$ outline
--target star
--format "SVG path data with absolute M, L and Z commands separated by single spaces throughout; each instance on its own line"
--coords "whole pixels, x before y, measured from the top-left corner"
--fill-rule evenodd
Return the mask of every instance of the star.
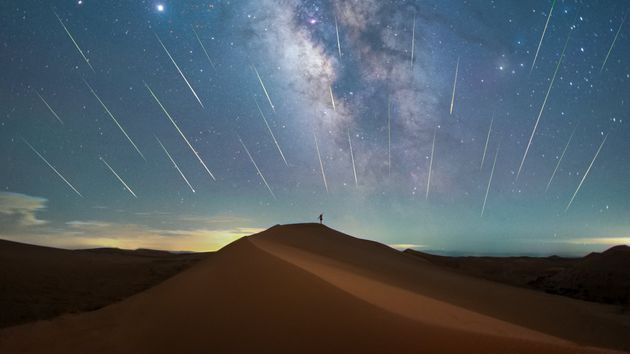
M 627 63 L 630 47 L 623 44 L 627 18 L 614 48 L 610 49 L 627 8 L 617 1 L 573 16 L 573 4 L 565 16 L 559 0 L 550 17 L 551 0 L 537 5 L 536 11 L 516 0 L 505 0 L 500 9 L 490 2 L 450 2 L 444 7 L 439 0 L 325 2 L 300 0 L 278 2 L 257 0 L 180 2 L 171 10 L 172 1 L 121 2 L 121 6 L 97 6 L 98 11 L 81 11 L 98 4 L 89 0 L 71 0 L 68 7 L 42 10 L 30 1 L 20 6 L 19 21 L 9 21 L 2 44 L 9 54 L 4 62 L 12 83 L 5 89 L 11 107 L 0 107 L 0 187 L 49 200 L 49 224 L 37 227 L 71 237 L 76 226 L 67 225 L 67 234 L 52 226 L 79 219 L 136 225 L 135 211 L 157 210 L 171 213 L 173 220 L 147 218 L 147 235 L 163 223 L 180 228 L 179 218 L 232 212 L 240 218 L 230 226 L 239 227 L 242 219 L 255 225 L 276 224 L 280 215 L 302 218 L 313 206 L 326 206 L 342 220 L 366 219 L 362 229 L 393 229 L 417 236 L 428 226 L 443 247 L 464 247 L 456 234 L 492 244 L 497 228 L 521 237 L 539 237 L 519 227 L 533 221 L 539 234 L 586 232 L 568 220 L 599 220 L 589 216 L 609 203 L 612 220 L 630 211 L 623 183 L 630 162 L 619 152 L 630 148 L 622 118 L 629 104 L 624 95 L 630 82 Z M 564 220 L 543 217 L 562 212 L 577 183 L 603 140 L 602 132 L 611 134 Z M 491 170 L 487 164 L 480 168 L 484 146 L 493 157 L 502 142 L 482 221 L 479 217 Z M 18 137 L 23 136 L 87 197 L 83 201 Z M 560 156 L 575 126 L 579 126 L 547 195 L 544 191 Z M 97 158 L 100 154 L 137 194 L 138 198 L 124 191 L 115 175 Z M 525 152 L 531 138 L 531 154 L 516 185 L 514 169 Z M 154 137 L 158 137 L 195 189 L 194 194 Z M 434 139 L 430 200 L 425 196 Z M 23 20 L 33 29 L 27 46 L 23 44 Z M 419 186 L 413 203 L 407 204 L 409 186 Z M 271 202 L 274 212 L 261 214 L 256 208 Z M 91 211 L 91 203 L 108 206 L 111 212 Z M 217 181 L 210 179 L 200 159 L 217 174 Z M 0 217 L 0 230 L 5 231 L 13 219 Z M 145 164 L 129 139 L 146 155 L 152 162 Z M 82 77 L 89 81 L 99 99 L 85 89 Z M 448 26 L 440 21 L 422 21 L 424 15 L 448 20 Z M 238 134 L 249 149 L 254 165 L 237 139 Z M 480 30 L 476 13 L 483 13 L 486 20 Z M 510 245 L 517 251 L 529 247 L 527 242 Z M 563 62 L 558 67 L 559 53 L 568 42 Z M 326 196 L 322 166 L 331 192 Z M 150 86 L 161 102 L 157 102 L 143 83 Z M 609 59 L 602 73 L 598 73 L 609 51 Z M 541 116 L 535 135 L 531 134 L 540 112 Z M 33 56 L 31 48 L 48 48 Z M 313 130 L 317 137 L 321 158 L 317 154 Z M 278 195 L 277 203 L 264 182 Z M 563 203 L 546 203 L 548 196 Z M 187 227 L 205 229 L 201 222 Z M 458 109 L 449 114 L 450 101 Z M 555 69 L 558 76 L 549 90 Z M 26 17 L 41 10 L 43 16 Z

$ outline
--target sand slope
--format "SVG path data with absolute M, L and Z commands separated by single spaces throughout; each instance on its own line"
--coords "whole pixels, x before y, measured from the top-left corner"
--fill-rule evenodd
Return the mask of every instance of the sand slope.
M 630 316 L 618 315 L 619 307 L 586 302 L 505 285 L 491 281 L 465 276 L 425 262 L 419 262 L 417 258 L 397 251 L 378 243 L 348 236 L 326 227 L 319 230 L 312 224 L 292 225 L 293 233 L 277 232 L 261 234 L 252 237 L 268 244 L 276 244 L 291 247 L 335 260 L 338 267 L 344 267 L 355 273 L 371 278 L 420 294 L 532 329 L 584 345 L 608 347 L 630 351 L 630 339 L 627 335 L 630 331 Z
M 570 336 L 560 336 L 514 320 L 527 310 L 509 312 L 499 318 L 495 315 L 506 308 L 529 306 L 528 301 L 550 301 L 551 295 L 534 300 L 528 290 L 512 288 L 514 298 L 503 298 L 504 304 L 492 313 L 494 297 L 480 298 L 464 301 L 465 294 L 446 295 L 459 281 L 484 293 L 501 293 L 496 289 L 483 290 L 492 283 L 445 272 L 376 243 L 355 239 L 319 225 L 305 224 L 280 226 L 230 244 L 216 254 L 157 286 L 121 302 L 93 312 L 0 330 L 0 353 L 223 353 L 227 352 L 256 353 L 321 353 L 325 352 L 400 353 L 565 353 L 602 352 L 568 343 Z M 563 322 L 573 331 L 581 331 L 582 327 L 572 327 L 568 322 L 585 319 L 612 330 L 627 328 L 618 318 L 598 314 L 599 308 L 586 313 L 551 312 L 533 319 Z M 559 298 L 570 303 L 566 308 L 581 309 L 569 299 Z M 593 336 L 587 344 L 593 345 L 599 337 Z M 543 305 L 538 304 L 528 310 L 539 310 Z M 550 309 L 559 303 L 546 304 Z M 614 345 L 620 348 L 619 340 Z

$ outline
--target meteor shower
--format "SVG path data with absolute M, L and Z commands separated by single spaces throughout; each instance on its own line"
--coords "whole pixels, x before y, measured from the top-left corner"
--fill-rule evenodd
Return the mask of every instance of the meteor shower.
M 433 353 L 594 353 L 630 350 L 630 104 L 630 3 L 624 1 L 548 0 L 428 0 L 153 0 L 131 1 L 61 0 L 44 2 L 9 0 L 0 3 L 0 353 L 201 353 L 381 353 L 404 352 Z

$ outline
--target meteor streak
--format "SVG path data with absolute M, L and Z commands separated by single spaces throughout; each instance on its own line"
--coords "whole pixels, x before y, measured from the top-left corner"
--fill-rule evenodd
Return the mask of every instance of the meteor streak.
M 189 141 L 180 129 L 176 123 L 155 94 L 145 81 L 144 85 L 161 108 L 167 117 L 171 122 L 198 160 L 212 179 L 216 182 L 216 179 L 212 173 L 208 168 L 195 149 L 194 149 Z
M 388 97 L 388 176 L 391 176 L 391 97 Z
M 313 134 L 315 142 L 316 148 L 316 149 L 319 161 L 321 171 L 325 188 L 328 195 L 329 190 L 328 189 L 328 187 L 326 177 L 320 152 L 317 137 L 314 131 Z
M 627 14 L 622 20 L 616 33 L 609 49 L 606 56 L 604 61 L 600 69 L 600 73 L 602 72 L 605 66 L 612 51 L 617 39 L 620 32 L 625 21 Z
M 336 34 L 337 44 L 339 56 L 341 59 L 342 54 L 341 52 L 340 39 L 338 25 L 336 15 L 335 18 L 335 26 Z
M 455 76 L 453 85 L 452 96 L 450 107 L 450 115 L 452 115 L 454 105 L 454 101 L 455 97 L 456 87 L 458 75 L 458 71 L 460 59 L 458 56 L 457 64 L 456 65 Z
M 353 151 L 351 139 L 350 134 L 349 128 L 347 132 L 348 134 L 348 139 L 350 151 L 351 160 L 352 162 L 353 172 L 355 183 L 355 187 L 358 187 L 358 182 L 356 169 Z
M 530 74 L 532 72 L 536 62 L 539 52 L 540 49 L 549 23 L 556 1 L 557 0 L 553 0 L 552 5 L 547 18 L 541 37 L 536 51 L 535 56 L 530 69 Z
M 336 111 L 336 107 L 333 93 L 332 88 L 332 86 L 329 86 L 330 97 L 331 99 L 333 110 Z
M 46 163 L 63 181 L 78 195 L 82 198 L 84 198 L 83 197 L 79 191 L 55 168 L 52 164 L 48 162 L 48 160 L 41 155 L 26 139 L 22 138 L 22 139 L 36 155 Z
M 176 68 L 180 75 L 183 79 L 191 91 L 202 108 L 206 109 L 195 91 L 187 79 L 174 59 L 157 34 L 156 32 L 155 34 L 156 38 Z
M 484 147 L 483 154 L 480 166 L 480 169 L 483 169 L 483 167 L 486 155 L 488 145 L 491 134 L 493 123 L 494 118 L 494 114 L 493 114 L 488 132 L 486 141 Z
M 107 162 L 104 158 L 100 157 L 99 158 L 107 167 L 121 183 L 132 195 L 135 198 L 137 198 L 137 196 L 133 191 L 118 174 Z
M 491 172 L 486 190 L 484 199 L 481 213 L 481 217 L 483 217 L 485 210 L 487 199 L 489 192 L 495 169 L 496 162 L 500 147 L 500 143 L 495 153 L 494 159 L 492 167 Z
M 263 118 L 265 124 L 277 148 L 286 166 L 288 167 L 288 164 L 285 157 L 273 132 L 263 112 L 256 99 L 254 97 L 254 101 L 262 118 Z
M 94 73 L 95 71 L 88 59 L 85 55 L 81 48 L 79 46 L 70 32 L 56 12 L 53 11 L 53 12 L 59 21 L 59 22 L 69 37 L 80 54 L 86 63 L 90 68 Z
M 275 107 L 271 100 L 271 99 L 265 86 L 255 66 L 252 64 L 251 66 L 254 71 L 256 74 L 262 88 L 271 107 L 274 112 L 275 112 Z
M 553 75 L 549 85 L 543 102 L 531 134 L 525 151 L 522 159 L 517 173 L 516 180 L 517 182 L 519 177 L 526 159 L 534 136 L 536 132 L 546 104 L 553 85 L 561 64 L 563 60 L 568 43 L 572 32 L 572 28 L 571 28 L 564 45 L 560 58 L 559 58 Z
M 430 158 L 429 172 L 428 175 L 426 192 L 425 199 L 428 200 L 430 187 L 431 178 L 432 172 L 432 168 L 434 155 L 435 145 L 437 133 L 437 126 L 434 131 L 434 134 L 432 146 Z
M 547 192 L 552 182 L 561 163 L 570 144 L 574 135 L 576 129 L 574 129 L 567 142 L 557 163 L 549 181 L 548 182 L 546 187 L 545 192 Z
M 192 27 L 193 33 L 195 34 L 196 38 L 202 49 L 207 59 L 214 70 L 216 70 L 216 67 L 214 63 L 211 59 L 206 49 L 199 36 L 194 27 Z
M 577 188 L 567 206 L 565 210 L 566 213 L 572 204 L 581 187 L 589 173 L 602 148 L 608 136 L 608 134 L 607 133 L 600 145 L 594 157 L 583 176 Z
M 63 121 L 58 115 L 52 108 L 44 98 L 37 92 L 36 93 L 40 99 L 59 122 L 63 125 L 64 123 Z
M 249 157 L 250 160 L 256 169 L 258 174 L 261 178 L 273 198 L 277 200 L 276 196 L 275 195 L 266 180 L 261 171 L 257 165 L 248 149 L 240 137 L 239 135 L 238 138 L 245 151 Z
M 414 13 L 412 32 L 412 38 L 411 51 L 410 66 L 413 67 L 413 63 L 415 46 L 415 33 L 416 21 L 416 17 Z
M 189 187 L 194 194 L 195 190 L 189 182 L 188 180 L 179 167 L 170 154 L 162 143 L 156 135 L 155 137 L 156 139 L 169 159 L 173 164 L 177 171 L 178 171 L 180 175 Z
M 94 90 L 88 82 L 84 79 L 83 80 L 84 82 L 91 92 L 97 99 L 106 112 L 109 116 L 114 122 L 141 157 L 146 161 L 146 159 L 142 153 L 134 142 L 129 136 L 125 130 L 111 112 Z

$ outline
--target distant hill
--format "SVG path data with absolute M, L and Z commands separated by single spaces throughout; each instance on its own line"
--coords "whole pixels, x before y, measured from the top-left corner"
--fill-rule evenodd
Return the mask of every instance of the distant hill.
M 132 256 L 145 257 L 166 257 L 171 256 L 177 254 L 188 253 L 192 252 L 174 252 L 158 250 L 148 249 L 144 249 L 142 248 L 134 250 L 121 249 L 117 248 L 93 248 L 89 249 L 78 250 L 76 251 L 88 252 L 100 254 L 115 254 Z
M 76 250 L 67 250 L 26 244 L 0 239 L 0 328 L 31 321 L 52 318 L 62 314 L 94 310 L 120 300 L 157 284 L 204 258 L 208 254 L 177 254 L 165 251 L 147 250 L 126 250 L 111 248 Z
M 541 289 L 551 293 L 560 294 L 591 301 L 614 304 L 630 304 L 630 247 L 622 245 L 613 247 L 601 253 L 592 253 L 576 261 L 574 265 L 563 269 L 553 274 L 543 274 L 529 284 L 533 288 Z
M 430 262 L 434 264 L 451 268 L 463 273 L 513 285 L 520 286 L 594 302 L 625 305 L 630 304 L 630 247 L 623 245 L 619 245 L 600 253 L 592 253 L 582 258 L 567 258 L 555 256 L 547 257 L 459 257 L 439 256 L 408 249 L 405 253 Z

